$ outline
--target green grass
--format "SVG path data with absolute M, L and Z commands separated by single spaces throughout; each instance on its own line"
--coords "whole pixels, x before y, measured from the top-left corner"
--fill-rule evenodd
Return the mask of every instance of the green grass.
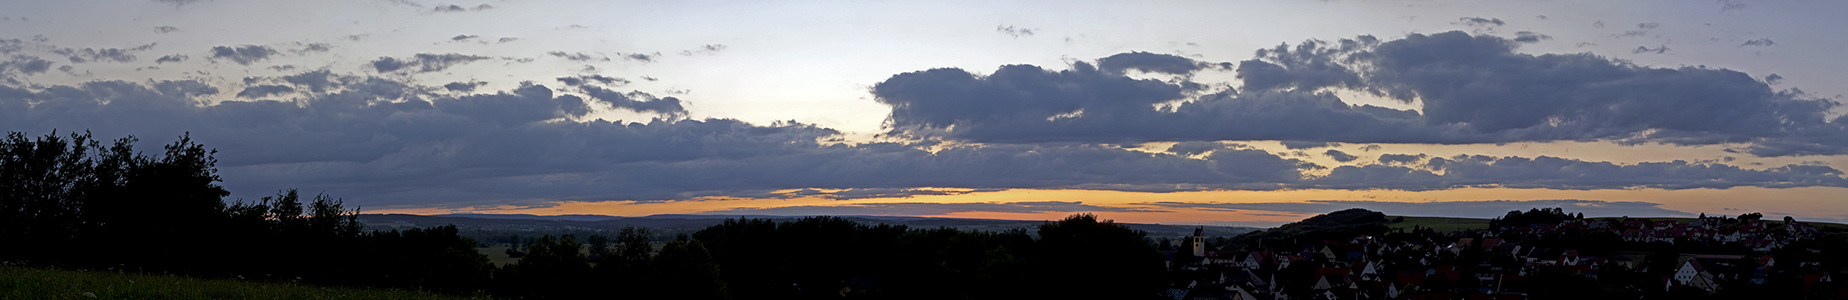
M 1489 219 L 1462 218 L 1440 217 L 1423 217 L 1405 216 L 1403 222 L 1392 223 L 1388 224 L 1389 228 L 1394 229 L 1404 229 L 1408 231 L 1416 226 L 1430 228 L 1438 232 L 1444 232 L 1483 229 L 1488 229 Z M 1387 216 L 1387 220 L 1393 220 L 1400 217 L 1396 216 Z
M 204 279 L 167 275 L 153 275 L 103 271 L 63 270 L 0 265 L 0 300 L 25 299 L 471 299 L 413 291 L 316 286 L 282 283 L 266 283 L 234 280 Z M 488 297 L 475 297 L 482 300 Z

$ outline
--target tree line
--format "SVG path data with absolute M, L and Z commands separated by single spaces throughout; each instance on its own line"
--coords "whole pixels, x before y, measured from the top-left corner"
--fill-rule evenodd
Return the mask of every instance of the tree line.
M 135 151 L 133 136 L 104 143 L 86 133 L 32 137 L 14 131 L 0 141 L 0 241 L 0 260 L 47 266 L 174 273 L 206 277 L 413 289 L 458 294 L 490 294 L 498 297 L 544 299 L 617 298 L 645 299 L 816 298 L 908 299 L 1068 298 L 1093 299 L 1141 299 L 1154 297 L 1166 287 L 1161 256 L 1142 232 L 1086 213 L 1039 226 L 1036 239 L 1025 230 L 994 232 L 863 224 L 836 217 L 810 217 L 781 223 L 763 219 L 735 219 L 658 245 L 646 228 L 624 228 L 611 238 L 595 234 L 580 242 L 576 236 L 543 236 L 522 245 L 519 262 L 497 267 L 475 249 L 478 243 L 451 226 L 368 232 L 341 199 L 322 194 L 309 197 L 291 189 L 251 201 L 225 199 L 230 193 L 218 185 L 215 152 L 183 135 L 154 156 Z

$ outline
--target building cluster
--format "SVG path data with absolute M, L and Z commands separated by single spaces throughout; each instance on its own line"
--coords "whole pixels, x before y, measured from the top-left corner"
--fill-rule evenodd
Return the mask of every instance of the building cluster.
M 1428 229 L 1400 230 L 1381 235 L 1359 235 L 1337 240 L 1273 242 L 1263 245 L 1204 245 L 1202 238 L 1194 238 L 1193 248 L 1168 251 L 1171 287 L 1166 294 L 1173 299 L 1228 299 L 1253 300 L 1320 299 L 1557 299 L 1572 295 L 1635 299 L 1727 298 L 1733 296 L 1762 299 L 1848 299 L 1848 284 L 1838 284 L 1833 279 L 1845 275 L 1840 264 L 1816 244 L 1827 234 L 1813 225 L 1788 219 L 1782 222 L 1703 216 L 1694 220 L 1602 219 L 1573 219 L 1551 224 L 1534 224 L 1455 232 L 1436 232 Z

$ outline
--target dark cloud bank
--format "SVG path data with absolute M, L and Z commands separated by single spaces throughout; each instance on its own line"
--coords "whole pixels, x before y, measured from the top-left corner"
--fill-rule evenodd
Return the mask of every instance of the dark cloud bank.
M 1569 200 L 1502 200 L 1480 201 L 1412 202 L 1318 200 L 1299 202 L 1220 203 L 1156 202 L 1136 204 L 1143 206 L 1170 209 L 1197 209 L 1219 211 L 1280 212 L 1302 214 L 1318 214 L 1352 208 L 1362 208 L 1378 211 L 1391 215 L 1416 216 L 1461 216 L 1485 218 L 1502 216 L 1510 211 L 1537 208 L 1559 207 L 1569 212 L 1582 212 L 1591 217 L 1612 216 L 1690 216 L 1694 214 L 1660 208 L 1658 203 L 1626 201 Z
M 982 77 L 953 68 L 899 74 L 873 88 L 880 102 L 891 105 L 895 134 L 937 137 L 908 143 L 839 144 L 837 130 L 792 122 L 753 124 L 727 119 L 687 119 L 682 99 L 614 90 L 624 82 L 608 76 L 560 77 L 561 88 L 529 83 L 513 90 L 480 92 L 476 81 L 435 86 L 322 70 L 272 78 L 252 78 L 235 94 L 195 81 L 97 81 L 71 86 L 0 85 L 0 128 L 37 134 L 89 129 L 101 137 L 140 136 L 148 148 L 186 132 L 218 150 L 226 186 L 245 199 L 292 187 L 360 200 L 370 207 L 454 207 L 494 204 L 531 204 L 559 200 L 678 200 L 702 197 L 779 198 L 808 196 L 847 199 L 1039 188 L 1164 192 L 1205 190 L 1348 189 L 1428 190 L 1473 187 L 1582 189 L 1848 186 L 1840 170 L 1815 164 L 1748 169 L 1719 163 L 1674 161 L 1627 165 L 1550 157 L 1384 155 L 1376 165 L 1327 166 L 1240 145 L 1202 140 L 1286 140 L 1292 149 L 1322 148 L 1341 143 L 1484 143 L 1563 140 L 1603 140 L 1684 144 L 1751 142 L 1746 151 L 1767 156 L 1841 151 L 1841 122 L 1822 122 L 1819 110 L 1833 103 L 1772 90 L 1744 74 L 1721 69 L 1658 69 L 1633 66 L 1590 55 L 1529 55 L 1512 53 L 1512 41 L 1449 33 L 1382 42 L 1369 38 L 1264 49 L 1256 59 L 1237 64 L 1236 71 L 1246 82 L 1242 92 L 1216 92 L 1183 76 L 1206 69 L 1234 69 L 1231 63 L 1204 63 L 1174 56 L 1131 52 L 1057 71 L 1016 64 Z M 457 54 L 420 54 L 405 58 L 381 58 L 370 65 L 380 73 L 433 72 L 486 57 Z M 1424 113 L 1347 104 L 1319 88 L 1347 88 L 1425 103 Z M 619 109 L 660 116 L 646 123 L 580 119 L 594 109 Z M 245 62 L 263 59 L 275 50 L 242 46 L 216 48 L 212 58 Z M 995 203 L 985 209 L 1100 210 L 1078 203 Z M 1116 142 L 1185 141 L 1156 154 L 1120 148 Z M 40 60 L 17 58 L 0 67 L 10 73 L 44 72 Z M 1168 81 L 1130 78 L 1136 73 L 1183 75 Z M 1332 149 L 1321 154 L 1346 160 L 1360 159 Z M 1195 99 L 1158 112 L 1156 104 Z M 962 207 L 900 207 L 954 211 Z M 1349 64 L 1376 66 L 1363 73 Z
M 1331 42 L 1314 41 L 1258 51 L 1258 58 L 1237 63 L 1236 74 L 1245 83 L 1240 91 L 1207 92 L 1201 84 L 1183 80 L 1138 79 L 1121 74 L 1126 69 L 1185 75 L 1215 66 L 1163 54 L 1136 53 L 1134 59 L 1107 58 L 1095 64 L 1080 62 L 1062 71 L 1027 65 L 1009 65 L 984 76 L 951 67 L 895 75 L 872 88 L 877 100 L 893 107 L 889 119 L 894 134 L 993 143 L 1079 142 L 1122 143 L 1154 141 L 1275 140 L 1310 142 L 1463 144 L 1562 141 L 1599 141 L 1685 145 L 1738 144 L 1736 151 L 1762 156 L 1848 154 L 1848 121 L 1825 114 L 1840 103 L 1791 91 L 1779 91 L 1743 72 L 1705 67 L 1653 68 L 1588 54 L 1526 54 L 1515 52 L 1518 42 L 1498 37 L 1448 32 L 1384 41 L 1368 36 Z M 1421 105 L 1422 112 L 1346 103 L 1330 90 L 1352 90 Z

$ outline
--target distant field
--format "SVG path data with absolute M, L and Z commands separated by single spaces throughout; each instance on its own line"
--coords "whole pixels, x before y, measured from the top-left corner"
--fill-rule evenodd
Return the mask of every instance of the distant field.
M 231 280 L 201 279 L 167 275 L 149 275 L 99 271 L 76 271 L 7 266 L 0 266 L 0 299 L 489 299 L 485 297 L 465 298 L 412 291 L 327 287 L 277 283 L 265 283 Z
M 1421 217 L 1405 216 L 1403 222 L 1393 223 L 1389 224 L 1390 229 L 1401 229 L 1410 230 L 1415 227 L 1425 227 L 1440 232 L 1469 230 L 1482 229 L 1488 229 L 1490 219 L 1461 218 L 1439 217 Z M 1397 216 L 1387 216 L 1387 220 L 1393 220 L 1401 217 Z
M 483 254 L 489 258 L 490 262 L 497 266 L 505 266 L 505 265 L 520 261 L 520 259 L 512 258 L 504 252 L 511 247 L 505 243 L 483 248 L 476 248 L 478 252 Z

